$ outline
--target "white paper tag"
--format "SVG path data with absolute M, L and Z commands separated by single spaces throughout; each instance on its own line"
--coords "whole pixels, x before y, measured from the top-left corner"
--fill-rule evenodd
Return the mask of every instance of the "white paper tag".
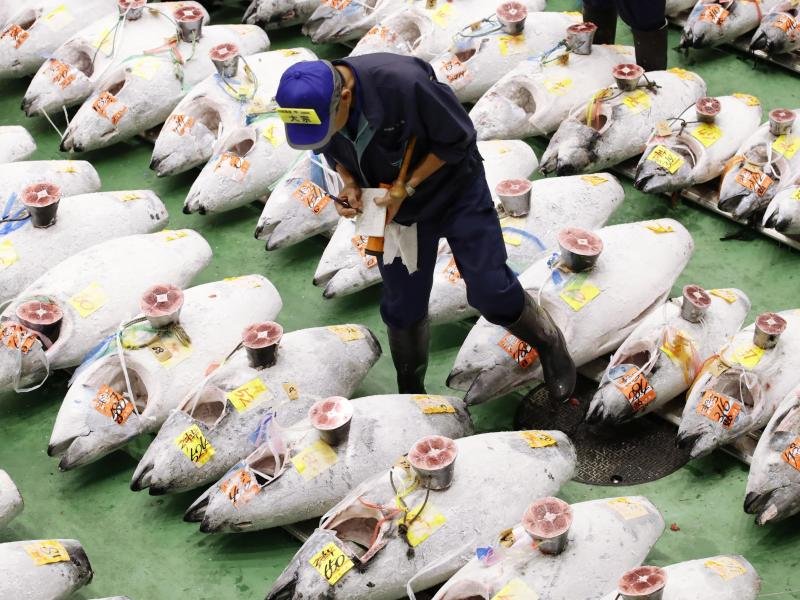
M 362 212 L 356 219 L 356 234 L 369 237 L 384 237 L 384 232 L 386 224 L 386 207 L 381 207 L 376 204 L 374 200 L 384 197 L 388 190 L 378 188 L 367 188 L 362 190 L 362 194 L 361 198 L 363 207 Z

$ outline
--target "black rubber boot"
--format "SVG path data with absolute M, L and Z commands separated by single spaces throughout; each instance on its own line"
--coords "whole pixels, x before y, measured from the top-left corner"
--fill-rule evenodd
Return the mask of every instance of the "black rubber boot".
M 428 364 L 430 333 L 429 319 L 425 319 L 408 329 L 394 329 L 387 326 L 390 349 L 397 375 L 398 391 L 402 394 L 426 394 L 424 382 Z
M 591 6 L 584 2 L 582 14 L 584 22 L 590 21 L 597 26 L 597 30 L 594 36 L 593 44 L 615 44 L 617 21 L 617 14 L 616 10 Z
M 565 401 L 569 399 L 574 391 L 576 383 L 576 368 L 568 350 L 562 333 L 545 309 L 538 305 L 531 296 L 526 293 L 522 314 L 516 322 L 506 329 L 521 340 L 534 347 L 538 352 L 543 371 L 545 383 L 552 399 L 556 401 Z
M 661 28 L 653 31 L 644 31 L 632 29 L 637 64 L 643 68 L 646 72 L 652 71 L 663 70 L 667 69 L 668 37 L 667 22 Z

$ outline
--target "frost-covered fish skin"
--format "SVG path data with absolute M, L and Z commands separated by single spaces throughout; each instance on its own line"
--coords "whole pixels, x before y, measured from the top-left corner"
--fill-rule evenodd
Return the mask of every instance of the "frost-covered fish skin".
M 634 186 L 645 193 L 662 193 L 675 191 L 710 181 L 723 173 L 728 162 L 736 153 L 740 146 L 758 129 L 762 115 L 762 105 L 752 96 L 722 96 L 716 98 L 720 104 L 720 111 L 712 123 L 695 123 L 698 119 L 695 107 L 690 107 L 668 126 L 669 131 L 663 130 L 665 124 L 657 125 L 637 166 Z
M 711 303 L 700 322 L 689 321 L 680 316 L 684 298 L 674 298 L 650 314 L 626 339 L 612 357 L 602 382 L 592 400 L 586 417 L 588 421 L 616 425 L 652 412 L 687 390 L 703 365 L 724 343 L 740 329 L 751 305 L 745 293 L 735 289 L 723 289 L 710 291 Z M 645 387 L 630 398 L 625 377 L 629 372 L 632 385 L 645 383 Z
M 10 223 L 0 226 L 0 243 L 7 249 L 13 249 L 14 262 L 0 265 L 0 303 L 12 299 L 47 270 L 61 261 L 91 246 L 104 241 L 128 235 L 151 233 L 162 229 L 166 226 L 169 217 L 165 206 L 158 196 L 150 190 L 112 191 L 61 197 L 55 223 L 47 228 L 34 227 L 29 219 Z
M 639 496 L 601 499 L 571 505 L 572 521 L 564 551 L 556 555 L 545 554 L 539 550 L 522 524 L 515 525 L 510 536 L 507 530 L 500 533 L 491 543 L 491 558 L 481 560 L 474 557 L 447 582 L 434 596 L 434 600 L 466 600 L 474 598 L 493 598 L 511 586 L 523 592 L 531 592 L 541 600 L 597 600 L 605 593 L 614 588 L 620 576 L 643 561 L 664 530 L 664 520 L 658 510 L 647 498 Z
M 567 437 L 559 431 L 488 433 L 455 440 L 458 451 L 452 484 L 446 490 L 428 490 L 416 482 L 416 476 L 405 459 L 388 471 L 361 484 L 323 518 L 319 527 L 303 545 L 268 593 L 267 600 L 298 600 L 308 598 L 360 600 L 392 600 L 406 597 L 406 586 L 413 577 L 414 590 L 422 590 L 443 582 L 467 562 L 475 547 L 501 529 L 512 526 L 532 500 L 553 494 L 572 477 L 575 466 L 575 450 Z M 343 554 L 352 560 L 357 557 L 364 561 L 359 567 L 348 570 L 332 585 L 310 561 L 331 544 L 335 545 L 334 556 Z M 421 528 L 410 527 L 411 543 L 398 530 L 399 521 L 407 514 L 397 508 L 397 489 L 404 493 L 403 501 L 410 511 L 418 512 L 427 495 L 428 500 L 419 517 L 432 524 L 432 535 L 416 534 Z
M 237 352 L 187 396 L 179 408 L 171 413 L 141 460 L 133 475 L 131 487 L 135 492 L 148 488 L 151 494 L 175 493 L 189 490 L 218 481 L 233 465 L 245 458 L 262 443 L 261 437 L 271 419 L 288 426 L 304 418 L 311 405 L 321 397 L 336 396 L 350 397 L 382 353 L 380 346 L 370 330 L 358 324 L 305 329 L 285 334 L 280 342 L 275 365 L 260 370 L 250 367 L 244 350 Z M 202 451 L 190 452 L 191 448 L 185 444 L 186 454 L 176 441 L 185 437 L 190 429 L 203 444 Z M 255 396 L 254 401 L 240 399 Z
M 0 201 L 4 202 L 0 216 L 4 218 L 10 216 L 13 205 L 18 202 L 22 192 L 27 186 L 45 181 L 57 186 L 61 192 L 62 196 L 72 196 L 100 191 L 101 184 L 98 174 L 90 162 L 82 161 L 58 160 L 60 161 L 24 161 L 0 164 Z
M 134 326 L 123 335 L 123 343 L 129 339 L 136 342 L 135 348 L 124 350 L 127 372 L 131 382 L 137 409 L 124 416 L 122 423 L 108 416 L 95 407 L 95 400 L 106 386 L 131 400 L 119 358 L 117 345 L 113 340 L 103 352 L 83 364 L 76 373 L 64 399 L 54 426 L 47 453 L 61 458 L 58 468 L 65 470 L 83 466 L 104 456 L 141 434 L 157 432 L 169 414 L 202 377 L 209 364 L 218 359 L 222 349 L 235 347 L 243 329 L 251 323 L 272 320 L 278 315 L 282 306 L 281 298 L 270 281 L 259 275 L 248 275 L 205 284 L 185 290 L 179 322 L 180 330 L 171 329 L 160 334 L 146 323 Z M 162 352 L 155 351 L 166 347 L 169 357 Z M 189 339 L 188 346 L 181 338 Z
M 554 132 L 567 117 L 573 105 L 583 101 L 595 90 L 614 83 L 611 71 L 616 64 L 635 61 L 633 48 L 624 46 L 593 45 L 591 54 L 561 53 L 555 56 L 564 56 L 569 59 L 565 65 L 560 60 L 534 61 L 524 61 L 494 84 L 475 104 L 469 114 L 478 133 L 478 139 L 522 139 L 533 136 L 543 136 Z
M 22 512 L 24 505 L 23 499 L 17 487 L 7 472 L 0 469 L 0 531 Z
M 770 202 L 765 211 L 762 221 L 762 227 L 774 228 L 781 233 L 788 235 L 800 235 L 800 185 L 794 184 L 777 192 Z
M 31 135 L 24 127 L 18 126 L 0 126 L 0 163 L 7 163 L 24 160 L 36 151 L 37 145 Z
M 757 2 L 734 2 L 707 0 L 698 0 L 686 21 L 682 34 L 680 48 L 708 48 L 731 42 L 750 31 L 758 27 L 763 13 L 772 9 L 784 0 L 761 0 Z
M 658 122 L 674 117 L 705 94 L 706 86 L 702 79 L 695 74 L 681 69 L 646 73 L 639 85 L 646 85 L 645 77 L 658 87 L 640 87 L 632 91 L 621 91 L 615 86 L 598 90 L 583 103 L 576 106 L 554 134 L 541 160 L 541 171 L 546 174 L 555 172 L 561 176 L 606 169 L 635 156 L 644 150 L 651 133 Z
M 243 21 L 249 24 L 262 26 L 267 30 L 289 27 L 305 23 L 312 14 L 316 8 L 320 6 L 321 0 L 252 0 L 243 17 Z
M 782 1 L 763 16 L 758 28 L 753 35 L 750 45 L 750 50 L 762 50 L 769 55 L 777 55 L 792 52 L 800 48 L 800 37 L 797 32 L 798 26 L 798 8 L 792 1 Z
M 313 43 L 342 43 L 359 40 L 371 29 L 381 21 L 394 13 L 404 9 L 410 5 L 422 6 L 426 0 L 412 0 L 407 4 L 400 5 L 394 0 L 373 0 L 369 2 L 355 2 L 344 0 L 340 2 L 318 2 L 314 11 L 307 19 L 302 28 L 302 33 L 310 37 Z
M 764 350 L 753 343 L 755 323 L 744 328 L 718 351 L 719 359 L 709 363 L 697 377 L 688 393 L 678 434 L 678 444 L 690 449 L 692 458 L 703 456 L 745 434 L 763 428 L 768 422 L 781 402 L 800 380 L 800 309 L 776 313 L 788 323 L 775 348 Z
M 666 219 L 660 221 L 631 223 L 606 227 L 595 232 L 602 240 L 604 248 L 594 268 L 586 273 L 571 275 L 552 268 L 550 259 L 541 259 L 519 277 L 523 286 L 535 299 L 538 295 L 542 304 L 562 331 L 574 363 L 580 366 L 614 350 L 644 318 L 663 304 L 673 285 L 692 255 L 694 244 L 689 232 L 679 222 Z M 460 350 L 448 380 L 448 387 L 468 392 L 464 399 L 469 405 L 479 403 L 509 392 L 542 377 L 536 354 L 531 355 L 531 348 L 508 334 L 506 330 L 481 318 L 472 329 Z M 630 287 L 631 273 L 636 273 L 638 286 Z
M 205 533 L 254 531 L 294 523 L 321 516 L 345 497 L 355 485 L 382 472 L 421 437 L 429 435 L 442 435 L 453 439 L 472 434 L 472 421 L 460 399 L 440 396 L 417 396 L 392 394 L 352 399 L 353 415 L 347 440 L 331 448 L 336 457 L 336 462 L 313 478 L 306 477 L 290 464 L 279 476 L 267 483 L 252 471 L 264 465 L 274 469 L 266 475 L 275 476 L 273 448 L 284 448 L 283 455 L 295 457 L 320 444 L 321 437 L 307 418 L 286 432 L 274 427 L 270 432 L 270 439 L 201 496 L 187 511 L 185 520 L 201 522 L 200 529 Z M 247 498 L 230 495 L 242 473 L 258 482 L 259 489 L 246 492 Z
M 0 544 L 0 597 L 17 600 L 65 600 L 78 590 L 91 582 L 93 575 L 91 564 L 81 544 L 76 540 L 38 540 L 11 542 Z

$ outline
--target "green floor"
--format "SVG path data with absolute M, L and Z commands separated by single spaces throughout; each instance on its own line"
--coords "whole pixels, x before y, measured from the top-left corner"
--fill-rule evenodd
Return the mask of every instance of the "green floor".
M 242 535 L 206 536 L 180 518 L 195 494 L 156 498 L 127 490 L 135 460 L 122 451 L 80 471 L 61 474 L 45 451 L 67 378 L 59 375 L 42 391 L 28 395 L 0 394 L 0 466 L 11 473 L 26 499 L 25 511 L 7 530 L 0 532 L 0 542 L 36 538 L 80 538 L 97 572 L 93 584 L 75 598 L 91 598 L 125 593 L 135 600 L 261 598 L 299 545 L 281 530 Z M 720 553 L 743 553 L 757 568 L 764 580 L 761 598 L 781 599 L 800 598 L 800 519 L 768 528 L 757 528 L 741 508 L 747 469 L 719 451 L 660 481 L 638 487 L 616 489 L 568 484 L 561 495 L 570 502 L 621 494 L 646 494 L 662 511 L 668 524 L 677 523 L 679 531 L 667 530 L 648 560 L 659 565 Z M 252 237 L 261 206 L 253 205 L 219 217 L 185 216 L 180 207 L 195 173 L 158 180 L 148 168 L 151 146 L 139 140 L 121 146 L 87 155 L 102 176 L 104 190 L 153 188 L 170 207 L 172 228 L 197 228 L 211 243 L 216 257 L 201 278 L 202 282 L 250 272 L 265 273 L 281 291 L 286 307 L 281 319 L 287 330 L 339 322 L 362 322 L 374 328 L 386 347 L 385 334 L 377 313 L 379 287 L 342 300 L 326 301 L 310 282 L 326 240 L 315 238 L 290 249 L 269 253 Z M 739 226 L 688 205 L 671 211 L 661 199 L 643 196 L 626 183 L 627 201 L 613 219 L 614 223 L 669 216 L 679 219 L 694 234 L 696 254 L 674 289 L 693 281 L 708 287 L 740 287 L 750 295 L 754 312 L 794 308 L 800 305 L 800 255 L 758 235 L 749 241 L 719 241 Z M 766 108 L 800 106 L 800 79 L 777 68 L 759 67 L 715 50 L 698 56 L 693 68 L 705 78 L 712 95 L 747 92 L 761 96 Z M 0 124 L 24 124 L 40 144 L 36 159 L 59 159 L 57 138 L 43 118 L 27 120 L 18 109 L 26 82 L 0 82 Z M 468 328 L 461 324 L 434 330 L 432 365 L 428 378 L 430 391 L 445 392 L 444 381 Z M 474 412 L 481 431 L 509 428 L 517 397 L 507 397 L 480 407 Z M 393 390 L 392 362 L 384 356 L 359 390 L 364 395 Z M 273 49 L 305 43 L 295 30 L 272 34 Z M 325 57 L 346 55 L 344 47 L 325 47 L 317 50 Z M 674 51 L 669 58 L 673 67 L 690 65 Z M 559 9 L 574 9 L 573 1 L 556 0 L 549 3 Z M 227 9 L 215 21 L 234 22 L 236 13 Z M 621 26 L 619 42 L 630 43 L 629 31 Z M 672 31 L 671 43 L 677 46 L 678 32 Z

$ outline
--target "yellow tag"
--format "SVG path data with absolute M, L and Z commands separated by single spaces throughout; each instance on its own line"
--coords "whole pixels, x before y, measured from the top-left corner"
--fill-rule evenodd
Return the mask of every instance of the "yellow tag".
M 65 4 L 61 4 L 42 17 L 48 26 L 53 31 L 59 31 L 65 27 L 65 26 L 74 21 L 74 17 L 70 12 L 68 8 Z
M 667 225 L 660 222 L 651 222 L 646 225 L 646 228 L 655 233 L 659 234 L 670 233 L 674 232 L 674 228 L 670 225 Z
M 511 227 L 522 228 L 526 225 L 526 219 L 524 218 L 506 216 L 500 220 L 501 228 Z
M 609 180 L 603 176 L 597 175 L 584 175 L 580 177 L 584 181 L 592 185 L 592 186 L 596 186 L 601 185 L 608 182 Z
M 456 412 L 454 407 L 442 396 L 420 395 L 416 395 L 412 398 L 419 406 L 421 409 L 423 414 L 452 414 Z
M 120 201 L 124 202 L 128 202 L 138 200 L 144 198 L 136 192 L 112 192 Z
M 274 147 L 281 145 L 285 140 L 285 130 L 278 120 L 270 119 L 262 130 L 262 136 Z
M 160 233 L 166 242 L 170 242 L 187 237 L 188 237 L 188 232 L 185 230 L 170 230 L 166 229 L 160 232 Z
M 276 111 L 283 122 L 287 124 L 295 124 L 318 125 L 322 123 L 319 116 L 314 109 L 290 108 L 278 108 Z
M 697 355 L 697 348 L 691 335 L 684 331 L 680 330 L 665 336 L 664 343 L 660 346 L 660 350 L 671 359 L 674 363 L 682 368 L 686 384 L 690 386 L 695 377 L 695 358 Z
M 730 580 L 745 574 L 747 571 L 746 567 L 734 559 L 729 557 L 716 557 L 716 558 L 705 561 L 704 566 L 713 571 L 726 581 Z
M 539 600 L 539 597 L 537 593 L 530 589 L 526 583 L 520 579 L 513 579 L 494 595 L 491 600 Z
M 646 159 L 655 163 L 672 174 L 676 172 L 684 162 L 684 160 L 681 156 L 662 145 L 657 145 L 650 153 Z
M 647 515 L 648 513 L 647 509 L 642 505 L 630 499 L 630 498 L 621 497 L 609 501 L 607 504 L 621 516 L 626 520 L 633 520 Z
M 522 243 L 522 238 L 519 234 L 507 233 L 503 232 L 503 239 L 506 244 L 513 246 L 520 246 Z
M 67 164 L 60 168 L 59 168 L 58 172 L 69 174 L 76 174 L 80 172 L 75 161 L 66 161 Z
M 439 27 L 443 28 L 446 27 L 450 17 L 453 16 L 454 10 L 452 4 L 448 3 L 441 5 L 431 16 L 432 21 Z
M 583 13 L 576 11 L 566 11 L 562 13 L 566 15 L 577 19 L 582 19 L 583 17 Z
M 724 360 L 730 364 L 739 364 L 746 368 L 751 369 L 759 364 L 764 355 L 765 350 L 753 344 L 743 344 L 735 349 L 732 353 L 725 353 Z
M 649 96 L 644 90 L 637 90 L 632 92 L 624 98 L 623 102 L 632 112 L 637 113 L 642 112 L 642 111 L 651 107 L 651 101 Z
M 681 79 L 691 81 L 695 79 L 695 75 L 691 72 L 684 69 L 675 67 L 668 69 L 668 73 L 669 72 L 675 75 Z
M 299 391 L 297 387 L 294 383 L 284 383 L 283 388 L 289 400 L 293 401 L 299 399 Z
M 560 298 L 566 303 L 575 311 L 579 311 L 600 294 L 601 290 L 592 284 L 587 282 L 588 275 L 583 274 L 575 276 L 560 294 Z
M 526 50 L 525 39 L 525 35 L 510 36 L 512 35 L 502 35 L 498 37 L 499 50 L 502 56 L 506 56 L 509 54 L 517 54 Z
M 26 553 L 33 559 L 34 563 L 38 566 L 70 561 L 70 557 L 65 547 L 58 540 L 48 540 L 46 541 L 41 541 L 25 546 Z
M 730 289 L 713 289 L 708 291 L 709 293 L 722 299 L 726 301 L 727 303 L 732 304 L 736 302 L 738 298 L 734 291 Z
M 332 466 L 338 461 L 338 457 L 336 453 L 328 444 L 321 440 L 317 440 L 294 456 L 291 460 L 299 474 L 307 481 L 314 478 Z
M 228 282 L 236 283 L 240 287 L 250 289 L 261 288 L 261 280 L 257 277 L 250 275 L 245 276 L 239 276 L 224 278 L 223 281 Z
M 797 152 L 800 148 L 800 137 L 788 135 L 781 135 L 773 142 L 772 147 L 775 151 L 783 155 L 787 159 L 791 159 Z
M 97 283 L 93 282 L 84 289 L 70 298 L 69 302 L 76 310 L 82 318 L 86 318 L 106 304 L 108 297 L 102 287 Z
M 0 243 L 0 270 L 4 269 L 12 265 L 18 261 L 19 257 L 15 249 L 11 240 L 5 240 Z
M 161 60 L 153 56 L 143 56 L 132 61 L 131 73 L 137 77 L 147 80 L 151 80 L 161 67 Z
M 800 188 L 796 188 L 793 192 L 792 191 L 791 198 L 795 200 L 800 201 Z
M 550 435 L 542 431 L 536 430 L 532 430 L 528 431 L 521 431 L 520 436 L 528 443 L 531 448 L 540 448 L 553 446 L 557 445 L 557 440 Z
M 297 50 L 293 49 L 284 49 L 280 51 L 283 56 L 288 57 L 294 56 L 299 54 L 301 53 Z
M 568 78 L 557 80 L 548 78 L 543 81 L 546 90 L 552 94 L 559 95 L 563 95 L 572 87 L 573 83 L 572 79 Z
M 214 449 L 197 425 L 192 425 L 174 440 L 178 447 L 198 468 L 207 463 L 215 453 Z
M 192 349 L 190 345 L 184 345 L 183 341 L 171 330 L 163 332 L 160 332 L 158 338 L 154 341 L 147 345 L 149 349 L 163 367 L 171 367 L 181 363 L 192 354 Z
M 340 325 L 336 326 L 331 326 L 327 328 L 339 337 L 344 342 L 349 342 L 364 339 L 364 335 L 359 327 L 351 325 Z
M 104 27 L 92 42 L 91 44 L 93 48 L 98 49 L 106 53 L 110 52 L 112 48 L 112 43 L 113 35 L 108 27 Z
M 413 523 L 408 527 L 407 538 L 412 547 L 416 547 L 425 541 L 446 523 L 446 517 L 430 504 L 426 504 L 421 514 L 415 519 L 415 515 L 424 507 L 421 505 L 409 512 L 406 518 L 406 523 L 413 519 Z
M 741 93 L 734 93 L 733 96 L 742 101 L 747 105 L 755 107 L 756 106 L 760 106 L 761 103 L 759 99 L 753 95 Z
M 236 409 L 239 412 L 245 412 L 254 405 L 259 403 L 264 393 L 269 390 L 260 378 L 256 378 L 226 394 L 226 397 Z
M 335 585 L 354 565 L 350 558 L 346 556 L 338 546 L 332 542 L 330 542 L 311 558 L 309 562 L 331 586 Z
M 702 123 L 693 129 L 690 134 L 703 144 L 704 147 L 709 147 L 718 141 L 721 137 L 723 133 L 721 129 L 716 125 L 712 123 Z

